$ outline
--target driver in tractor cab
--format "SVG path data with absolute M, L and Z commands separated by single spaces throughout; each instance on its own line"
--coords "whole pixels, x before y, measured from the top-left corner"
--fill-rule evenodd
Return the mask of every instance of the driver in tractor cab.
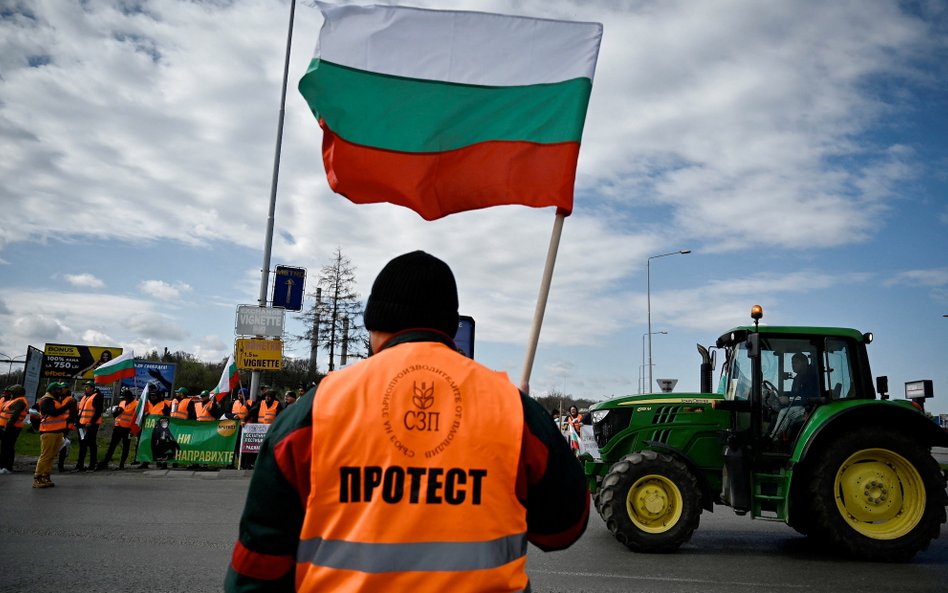
M 806 353 L 798 352 L 792 356 L 792 366 L 794 375 L 790 391 L 785 395 L 779 395 L 778 400 L 780 408 L 769 436 L 772 442 L 777 442 L 786 436 L 790 426 L 802 421 L 805 414 L 820 396 L 818 376 L 814 365 L 810 363 Z

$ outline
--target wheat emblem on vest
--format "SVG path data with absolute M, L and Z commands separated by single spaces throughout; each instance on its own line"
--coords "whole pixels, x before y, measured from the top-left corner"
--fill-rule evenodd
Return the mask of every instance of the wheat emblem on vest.
M 414 404 L 418 409 L 425 410 L 431 407 L 434 403 L 434 386 L 433 382 L 429 387 L 424 381 L 420 385 L 416 382 L 413 382 L 413 393 L 412 400 Z

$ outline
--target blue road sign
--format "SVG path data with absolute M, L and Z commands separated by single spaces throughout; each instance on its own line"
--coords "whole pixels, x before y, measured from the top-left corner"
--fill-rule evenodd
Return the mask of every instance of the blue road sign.
M 302 268 L 297 268 L 281 266 L 276 266 L 272 306 L 294 311 L 301 311 L 304 292 L 306 270 Z

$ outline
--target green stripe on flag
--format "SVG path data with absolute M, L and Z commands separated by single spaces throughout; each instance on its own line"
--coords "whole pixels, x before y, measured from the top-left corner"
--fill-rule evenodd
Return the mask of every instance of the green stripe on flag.
M 580 141 L 592 82 L 587 78 L 578 78 L 559 83 L 506 87 L 477 86 L 397 77 L 358 70 L 314 59 L 307 74 L 300 80 L 299 89 L 318 118 L 322 118 L 330 129 L 349 142 L 365 146 L 402 152 L 429 153 L 448 151 L 487 141 L 521 141 L 548 144 Z

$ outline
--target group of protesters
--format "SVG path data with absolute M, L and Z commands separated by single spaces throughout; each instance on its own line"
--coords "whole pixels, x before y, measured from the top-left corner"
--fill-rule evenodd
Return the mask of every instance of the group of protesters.
M 64 472 L 73 430 L 77 432 L 79 448 L 75 472 L 107 470 L 117 449 L 121 446 L 118 469 L 126 469 L 132 436 L 138 432 L 139 400 L 130 388 L 123 387 L 117 402 L 109 409 L 114 421 L 111 439 L 105 455 L 97 463 L 97 436 L 105 415 L 104 396 L 92 380 L 84 382 L 82 395 L 77 400 L 72 394 L 67 383 L 54 381 L 48 384 L 45 394 L 29 407 L 24 386 L 12 385 L 4 389 L 0 398 L 0 475 L 12 473 L 17 439 L 27 423 L 40 433 L 40 453 L 34 473 L 33 488 L 47 488 L 55 485 L 51 479 L 52 468 L 58 455 L 58 471 Z M 259 399 L 251 402 L 248 389 L 241 388 L 227 401 L 206 389 L 193 397 L 186 387 L 177 388 L 171 396 L 157 384 L 150 384 L 143 415 L 153 415 L 186 420 L 211 421 L 227 418 L 239 421 L 242 427 L 248 423 L 271 424 L 287 405 L 291 405 L 305 392 L 302 387 L 297 391 L 287 391 L 281 402 L 267 384 L 262 387 Z M 146 462 L 138 467 L 149 467 Z

